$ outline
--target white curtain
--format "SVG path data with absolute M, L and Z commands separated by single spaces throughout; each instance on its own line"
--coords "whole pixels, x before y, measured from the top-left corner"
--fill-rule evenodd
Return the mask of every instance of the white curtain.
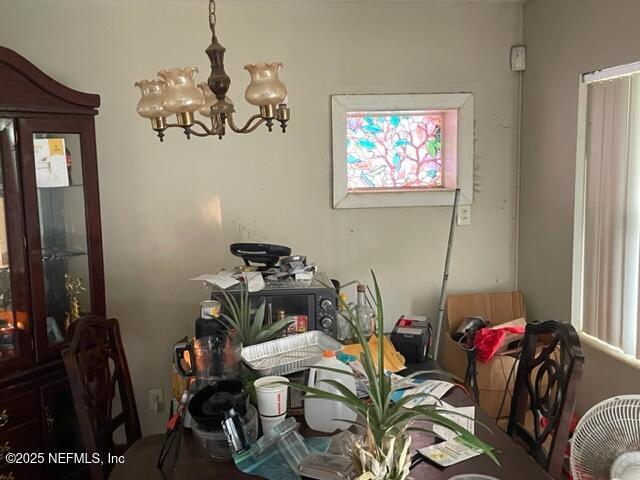
M 589 84 L 586 141 L 586 192 L 585 211 L 583 312 L 582 327 L 583 331 L 621 349 L 628 354 L 640 359 L 640 331 L 638 327 L 639 309 L 638 298 L 640 253 L 640 74 Z

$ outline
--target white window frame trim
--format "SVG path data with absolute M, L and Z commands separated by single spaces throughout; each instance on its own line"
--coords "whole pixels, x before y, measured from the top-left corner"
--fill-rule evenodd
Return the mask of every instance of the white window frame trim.
M 586 204 L 586 180 L 587 158 L 586 151 L 588 112 L 588 90 L 589 84 L 631 75 L 640 72 L 640 61 L 635 63 L 614 67 L 580 75 L 579 78 L 576 158 L 574 204 L 574 228 L 572 270 L 571 311 L 571 323 L 579 334 L 580 338 L 592 347 L 621 361 L 630 366 L 640 369 L 640 360 L 625 353 L 620 349 L 583 331 L 584 271 L 584 256 Z
M 333 208 L 403 207 L 412 206 L 442 206 L 453 205 L 455 188 L 446 188 L 414 192 L 348 192 L 347 183 L 346 139 L 346 118 L 348 112 L 427 110 L 457 110 L 456 185 L 460 190 L 459 205 L 472 205 L 473 201 L 474 119 L 474 99 L 472 93 L 451 93 L 447 94 L 388 94 L 332 95 L 333 177 Z
M 578 332 L 582 332 L 584 277 L 584 248 L 585 234 L 584 230 L 586 213 L 585 209 L 586 201 L 586 143 L 588 100 L 588 86 L 590 82 L 585 81 L 585 75 L 580 75 L 579 80 L 577 137 L 576 154 L 574 210 L 574 225 L 572 279 L 571 322 Z

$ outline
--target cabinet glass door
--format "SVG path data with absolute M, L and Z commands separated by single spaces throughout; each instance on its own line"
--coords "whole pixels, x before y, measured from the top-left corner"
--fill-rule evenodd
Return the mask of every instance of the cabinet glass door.
M 34 315 L 37 320 L 36 331 L 37 355 L 41 358 L 56 354 L 68 338 L 70 330 L 78 318 L 89 313 L 104 315 L 104 306 L 97 307 L 92 294 L 96 272 L 95 264 L 91 262 L 91 252 L 96 250 L 95 238 L 99 236 L 99 232 L 91 231 L 87 211 L 92 204 L 91 191 L 97 193 L 97 176 L 94 168 L 87 172 L 85 165 L 95 165 L 95 147 L 92 143 L 93 124 L 85 120 L 50 121 L 33 119 L 21 121 L 21 142 L 26 211 L 36 213 L 27 218 L 27 239 L 29 246 L 31 281 Z M 93 162 L 87 162 L 86 156 L 92 157 Z
M 48 344 L 63 342 L 70 325 L 82 315 L 91 311 L 91 304 L 87 233 L 85 219 L 85 206 L 80 135 L 75 133 L 33 133 L 33 141 L 42 260 L 47 337 Z
M 0 371 L 5 372 L 31 363 L 33 356 L 30 340 L 30 325 L 26 299 L 27 285 L 25 269 L 25 258 L 22 210 L 17 169 L 16 154 L 17 147 L 13 119 L 0 118 Z

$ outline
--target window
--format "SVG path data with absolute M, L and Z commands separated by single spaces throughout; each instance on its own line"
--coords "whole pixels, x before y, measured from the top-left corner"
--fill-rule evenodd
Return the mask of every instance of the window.
M 347 113 L 347 187 L 349 192 L 370 191 L 401 191 L 411 189 L 431 189 L 443 187 L 442 141 L 442 126 L 445 112 L 429 111 L 422 112 L 395 112 Z
M 639 297 L 638 293 L 640 269 L 640 64 L 633 64 L 583 75 L 580 87 L 576 180 L 572 308 L 572 321 L 578 330 L 602 342 L 612 351 L 631 359 L 640 359 Z
M 335 208 L 349 208 L 391 206 L 449 205 L 453 202 L 453 190 L 461 188 L 461 204 L 472 204 L 473 179 L 473 99 L 471 94 L 423 94 L 419 95 L 337 95 L 332 97 L 334 185 L 333 199 Z

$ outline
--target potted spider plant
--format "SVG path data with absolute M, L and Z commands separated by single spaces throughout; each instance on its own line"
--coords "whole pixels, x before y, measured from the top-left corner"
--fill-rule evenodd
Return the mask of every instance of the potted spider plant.
M 265 324 L 265 312 L 266 302 L 262 302 L 255 311 L 252 311 L 248 288 L 241 283 L 240 286 L 240 291 L 237 299 L 223 290 L 225 308 L 229 314 L 222 314 L 221 318 L 226 327 L 237 331 L 241 339 L 243 347 L 265 342 L 280 337 L 287 328 L 294 320 L 285 318 L 272 324 Z
M 369 478 L 377 480 L 405 480 L 409 474 L 411 431 L 433 431 L 414 425 L 417 421 L 426 420 L 435 425 L 440 425 L 455 432 L 465 444 L 482 452 L 498 463 L 491 447 L 449 418 L 445 414 L 460 415 L 437 405 L 410 405 L 411 400 L 420 400 L 432 395 L 421 393 L 406 395 L 396 402 L 392 401 L 392 394 L 405 387 L 412 378 L 435 371 L 419 371 L 407 376 L 398 384 L 392 386 L 390 377 L 386 375 L 383 368 L 377 368 L 367 340 L 352 308 L 347 308 L 345 318 L 349 323 L 362 350 L 360 358 L 368 383 L 369 400 L 359 398 L 345 386 L 334 380 L 324 380 L 338 392 L 338 394 L 328 392 L 301 384 L 289 383 L 290 387 L 300 390 L 313 397 L 340 402 L 358 414 L 359 419 L 355 422 L 365 429 L 366 433 L 363 440 L 354 445 L 353 460 L 363 474 L 370 474 Z M 375 273 L 371 271 L 375 287 L 376 327 L 378 339 L 383 337 L 384 316 L 382 299 Z M 380 341 L 377 356 L 377 366 L 384 365 L 384 342 Z M 345 373 L 328 367 L 319 367 L 322 369 Z
M 265 312 L 266 302 L 262 302 L 255 311 L 252 311 L 248 288 L 241 283 L 239 295 L 237 299 L 223 290 L 225 310 L 229 313 L 220 315 L 222 322 L 226 327 L 237 331 L 244 347 L 269 341 L 278 338 L 294 320 L 285 318 L 272 324 L 265 324 Z M 253 373 L 243 365 L 242 372 L 242 378 L 245 388 L 253 404 L 257 402 L 254 384 L 256 377 Z

